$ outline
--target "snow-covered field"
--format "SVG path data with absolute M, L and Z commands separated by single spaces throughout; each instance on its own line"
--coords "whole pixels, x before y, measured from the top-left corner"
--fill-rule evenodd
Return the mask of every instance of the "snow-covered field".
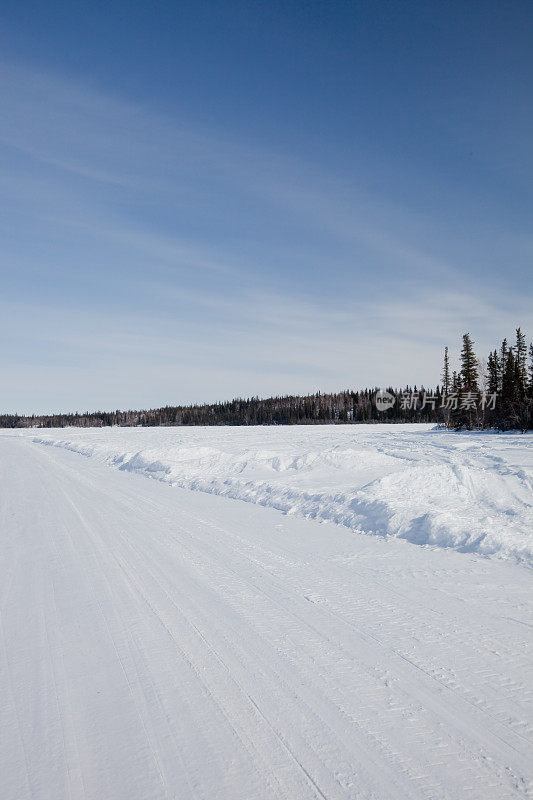
M 533 796 L 531 521 L 532 436 L 450 434 L 418 426 L 0 431 L 0 800 L 161 800 L 165 798 L 216 800 L 405 800 L 503 800 Z
M 457 434 L 435 431 L 431 425 L 322 426 L 237 428 L 73 429 L 34 433 L 34 441 L 64 447 L 125 470 L 140 472 L 180 487 L 205 491 L 276 508 L 290 514 L 339 523 L 359 532 L 399 537 L 414 542 L 509 558 L 533 564 L 533 434 Z

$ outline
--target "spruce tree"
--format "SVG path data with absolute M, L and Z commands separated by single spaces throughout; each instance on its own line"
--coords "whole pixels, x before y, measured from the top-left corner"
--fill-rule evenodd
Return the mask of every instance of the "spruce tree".
M 503 380 L 506 369 L 507 361 L 509 350 L 507 340 L 508 339 L 504 338 L 500 350 L 500 375 L 499 390 L 502 391 L 503 387 Z
M 517 398 L 516 366 L 515 356 L 512 348 L 508 350 L 503 376 L 502 385 L 502 399 L 506 404 L 513 403 Z
M 461 369 L 460 373 L 461 387 L 463 391 L 474 392 L 478 392 L 478 375 L 477 362 L 473 347 L 473 343 L 468 333 L 463 335 L 463 345 L 461 353 Z
M 528 386 L 529 392 L 529 396 L 533 398 L 533 343 L 530 343 L 529 348 L 529 360 L 530 358 L 529 367 L 529 381 Z
M 517 389 L 518 393 L 521 398 L 525 398 L 527 393 L 527 348 L 525 336 L 519 326 L 516 330 L 515 363 Z
M 446 345 L 444 352 L 444 361 L 442 377 L 442 390 L 444 395 L 449 394 L 451 386 L 450 381 L 449 359 L 448 348 Z
M 460 386 L 459 381 L 459 377 L 458 373 L 454 370 L 452 374 L 452 391 L 455 393 L 459 391 Z
M 490 395 L 498 392 L 500 384 L 500 369 L 498 353 L 495 350 L 489 354 L 487 363 L 488 371 L 488 391 Z

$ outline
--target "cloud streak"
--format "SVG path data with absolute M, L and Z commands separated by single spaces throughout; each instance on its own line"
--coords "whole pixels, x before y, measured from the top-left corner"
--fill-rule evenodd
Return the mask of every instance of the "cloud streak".
M 459 224 L 455 237 L 449 237 L 450 221 L 436 219 L 414 203 L 401 203 L 369 189 L 380 165 L 361 158 L 359 171 L 328 170 L 297 156 L 158 114 L 61 78 L 14 65 L 5 65 L 4 120 L 1 127 L 4 222 L 2 328 L 9 345 L 2 357 L 9 387 L 5 399 L 9 410 L 44 411 L 193 402 L 243 395 L 300 392 L 402 382 L 436 382 L 440 349 L 469 328 L 483 351 L 519 324 L 533 326 L 524 295 L 495 271 L 483 282 L 470 262 L 475 247 Z M 523 254 L 532 246 L 526 235 L 513 231 L 480 248 L 490 266 L 505 248 Z

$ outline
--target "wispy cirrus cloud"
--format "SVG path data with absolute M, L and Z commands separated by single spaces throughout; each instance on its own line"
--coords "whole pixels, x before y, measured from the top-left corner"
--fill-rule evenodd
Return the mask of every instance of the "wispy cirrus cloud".
M 4 119 L 1 126 L 4 220 L 2 325 L 10 346 L 2 356 L 10 387 L 7 397 L 11 410 L 49 410 L 89 406 L 151 405 L 215 399 L 240 394 L 267 394 L 385 383 L 437 381 L 439 349 L 469 328 L 483 351 L 519 324 L 533 326 L 522 289 L 509 284 L 492 268 L 489 280 L 480 281 L 472 256 L 493 266 L 500 251 L 525 253 L 515 231 L 478 246 L 459 224 L 452 238 L 449 221 L 436 218 L 415 203 L 402 203 L 371 188 L 382 165 L 361 156 L 358 169 L 328 170 L 301 157 L 213 130 L 203 130 L 188 120 L 168 117 L 68 80 L 15 65 L 5 65 Z

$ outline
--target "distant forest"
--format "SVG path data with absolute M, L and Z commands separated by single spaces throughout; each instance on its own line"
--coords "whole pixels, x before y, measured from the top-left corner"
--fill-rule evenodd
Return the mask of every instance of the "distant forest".
M 499 348 L 491 351 L 486 359 L 478 359 L 470 335 L 464 333 L 459 370 L 451 371 L 448 348 L 445 349 L 441 383 L 433 389 L 408 385 L 400 389 L 389 387 L 386 391 L 393 396 L 391 408 L 382 411 L 375 403 L 377 388 L 333 393 L 320 393 L 304 396 L 284 396 L 261 399 L 257 397 L 203 405 L 171 406 L 156 409 L 25 416 L 0 414 L 0 428 L 53 427 L 155 426 L 232 425 L 279 425 L 312 424 L 432 422 L 454 429 L 482 429 L 487 428 L 528 430 L 533 426 L 533 343 L 528 346 L 524 335 L 519 327 L 511 345 L 506 338 Z

